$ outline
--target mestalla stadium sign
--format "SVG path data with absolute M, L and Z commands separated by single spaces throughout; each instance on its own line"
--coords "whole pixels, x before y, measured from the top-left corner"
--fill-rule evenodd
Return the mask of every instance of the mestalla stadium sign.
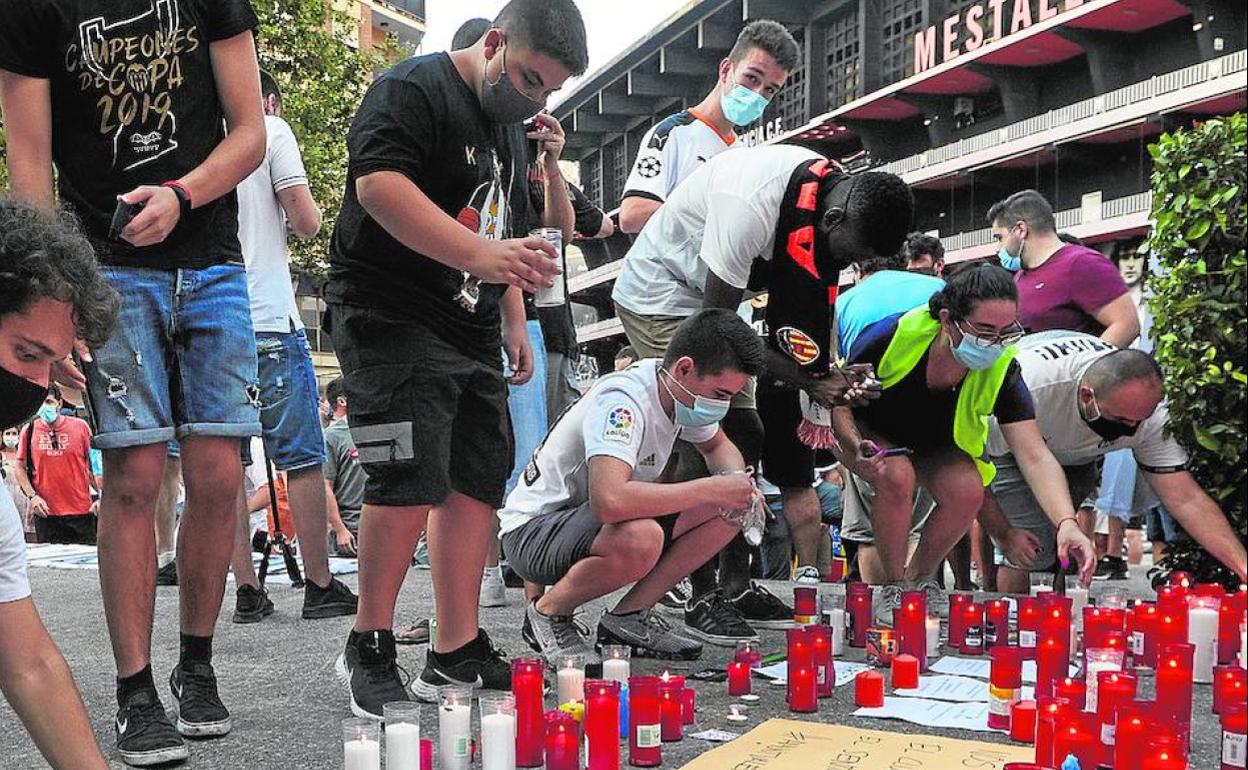
M 1034 17 L 1030 0 L 988 0 L 970 6 L 947 18 L 940 25 L 933 25 L 916 33 L 914 41 L 914 73 L 918 74 L 936 66 L 938 62 L 944 63 L 1026 29 L 1036 23 L 1044 21 L 1083 5 L 1086 0 L 1064 0 L 1059 11 L 1058 0 L 1038 0 L 1038 7 Z

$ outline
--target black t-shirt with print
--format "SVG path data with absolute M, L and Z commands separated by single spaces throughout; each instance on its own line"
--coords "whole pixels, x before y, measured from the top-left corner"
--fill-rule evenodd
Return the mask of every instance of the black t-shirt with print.
M 927 385 L 926 374 L 930 351 L 925 351 L 916 366 L 894 386 L 883 391 L 880 397 L 854 409 L 855 419 L 894 444 L 923 452 L 954 447 L 953 424 L 960 390 L 933 390 Z M 1035 419 L 1034 405 L 1017 360 L 1009 365 L 992 412 L 1001 425 Z M 872 364 L 878 370 L 882 358 L 896 332 L 901 313 L 872 324 L 862 331 L 849 362 Z
M 405 175 L 443 211 L 483 238 L 500 239 L 523 235 L 531 223 L 522 131 L 492 123 L 482 111 L 477 96 L 458 73 L 447 53 L 437 53 L 405 60 L 378 78 L 367 92 L 347 137 L 349 156 L 346 190 L 331 245 L 330 274 L 325 293 L 329 301 L 367 308 L 390 317 L 418 321 L 471 357 L 499 364 L 500 328 L 499 301 L 507 286 L 481 283 L 474 310 L 460 301 L 466 274 L 403 246 L 363 210 L 355 191 L 356 180 L 371 173 L 390 171 Z
M 0 69 L 50 81 L 52 116 L 52 151 L 61 202 L 79 217 L 104 264 L 164 268 L 201 267 L 242 259 L 237 233 L 237 202 L 233 192 L 192 211 L 161 244 L 140 248 L 107 237 L 117 195 L 144 184 L 158 184 L 183 176 L 201 164 L 225 136 L 224 118 L 210 60 L 209 45 L 256 27 L 258 21 L 248 0 L 0 0 Z

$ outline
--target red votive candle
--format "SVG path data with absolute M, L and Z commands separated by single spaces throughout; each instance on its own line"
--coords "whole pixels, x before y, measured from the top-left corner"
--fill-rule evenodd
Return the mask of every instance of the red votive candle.
M 992 599 L 985 603 L 984 643 L 985 649 L 990 649 L 998 645 L 1005 645 L 1009 643 L 1009 603 L 1003 599 Z
M 511 661 L 512 690 L 515 700 L 516 738 L 516 766 L 524 768 L 539 767 L 543 764 L 546 727 L 544 716 L 544 661 L 536 658 L 516 658 Z
M 914 656 L 907 654 L 899 654 L 893 658 L 891 669 L 891 680 L 893 689 L 917 689 L 919 685 L 919 662 Z
M 1069 666 L 1068 637 L 1059 638 L 1046 636 L 1040 642 L 1036 651 L 1037 671 L 1036 692 L 1037 696 L 1052 695 L 1055 682 L 1068 674 Z
M 1054 686 L 1054 694 L 1058 697 L 1066 699 L 1076 711 L 1082 712 L 1086 706 L 1086 685 L 1083 679 L 1073 678 L 1068 676 L 1057 679 Z
M 884 695 L 885 687 L 883 675 L 876 671 L 869 670 L 860 672 L 855 678 L 855 704 L 860 707 L 867 707 L 872 708 L 884 706 Z
M 813 662 L 816 672 L 817 698 L 827 698 L 833 695 L 835 684 L 835 674 L 832 639 L 832 627 L 825 625 L 812 625 L 807 628 L 808 635 L 813 653 Z
M 1092 724 L 1095 720 L 1095 716 L 1081 713 L 1070 713 L 1060 719 L 1054 739 L 1053 762 L 1055 767 L 1061 767 L 1067 756 L 1072 755 L 1077 759 L 1080 768 L 1094 769 L 1098 767 L 1100 748 L 1099 736 L 1095 734 Z
M 1167 747 L 1147 754 L 1142 763 L 1141 770 L 1188 770 L 1189 766 L 1184 753 L 1179 749 Z
M 1067 712 L 1071 710 L 1071 704 L 1065 699 L 1049 695 L 1038 696 L 1037 704 L 1035 738 L 1035 762 L 1044 767 L 1050 767 L 1054 765 L 1053 758 L 1053 742 L 1059 719 Z
M 1018 626 L 1018 646 L 1023 650 L 1025 659 L 1034 659 L 1037 644 L 1040 621 L 1040 610 L 1038 598 L 1031 596 L 1023 596 L 1018 598 L 1017 620 Z
M 818 590 L 817 586 L 794 586 L 794 622 L 803 625 L 818 621 L 819 611 Z
M 1151 704 L 1136 701 L 1119 708 L 1115 737 L 1115 743 L 1112 767 L 1124 770 L 1141 766 L 1147 740 L 1152 728 L 1152 721 L 1149 716 Z
M 661 740 L 665 742 L 675 742 L 683 739 L 683 708 L 682 703 L 683 681 L 678 681 L 673 677 L 659 682 Z
M 948 645 L 951 650 L 960 650 L 965 636 L 964 618 L 962 611 L 965 606 L 973 602 L 973 594 L 967 593 L 950 593 L 949 598 L 950 604 L 948 625 L 949 629 L 948 636 Z
M 1242 585 L 1239 590 L 1234 592 L 1227 592 L 1221 603 L 1219 613 L 1218 644 L 1217 663 L 1222 664 L 1233 663 L 1239 650 L 1240 638 L 1238 632 L 1240 620 L 1248 606 L 1248 593 Z
M 960 651 L 962 655 L 973 656 L 981 655 L 983 651 L 984 609 L 982 604 L 973 602 L 963 607 L 963 616 L 964 636 Z
M 847 583 L 846 594 L 847 611 L 846 616 L 847 627 L 846 632 L 849 646 L 856 648 L 864 648 L 866 644 L 866 632 L 872 624 L 872 604 L 873 590 L 871 586 L 861 582 Z
M 1170 586 L 1185 589 L 1189 589 L 1193 586 L 1193 581 L 1190 573 L 1183 571 L 1175 571 L 1171 573 L 1168 583 Z
M 651 676 L 634 676 L 629 679 L 629 716 L 630 724 L 629 747 L 629 765 L 641 767 L 653 767 L 661 764 L 661 715 L 659 695 L 660 678 Z
M 1248 719 L 1248 708 L 1243 701 L 1237 704 L 1229 704 L 1221 716 L 1222 739 L 1221 746 L 1221 770 L 1241 770 L 1248 765 Z
M 579 735 L 579 728 L 573 716 L 565 712 L 553 710 L 546 713 L 544 717 L 545 731 L 545 770 L 580 770 Z
M 1139 667 L 1155 668 L 1156 663 L 1157 629 L 1159 614 L 1156 605 L 1151 603 L 1142 603 L 1136 605 L 1133 611 L 1134 621 L 1132 635 L 1132 651 L 1134 666 Z
M 1097 716 L 1100 726 L 1100 736 L 1102 748 L 1101 757 L 1101 765 L 1112 766 L 1114 759 L 1117 723 L 1122 709 L 1133 702 L 1136 693 L 1137 681 L 1134 674 L 1122 672 L 1104 672 L 1097 673 L 1098 681 Z
M 739 696 L 751 694 L 752 689 L 750 665 L 741 661 L 731 661 L 727 664 L 728 686 L 728 696 Z
M 433 749 L 433 741 L 430 739 L 421 739 L 420 744 L 420 768 L 434 768 L 433 759 L 434 754 Z
M 1009 730 L 1012 705 L 1021 699 L 1022 675 L 1022 652 L 1020 648 L 1007 645 L 994 646 L 989 652 L 991 657 L 990 670 L 988 710 L 988 727 L 992 729 Z
M 1033 700 L 1019 700 L 1012 705 L 1009 723 L 1009 732 L 1011 740 L 1028 744 L 1034 743 L 1036 735 L 1037 702 Z
M 1226 665 L 1214 667 L 1212 707 L 1215 714 L 1222 714 L 1226 708 L 1245 704 L 1248 700 L 1248 671 L 1236 665 Z
M 585 703 L 584 729 L 588 745 L 588 770 L 619 770 L 620 715 L 620 683 L 613 680 L 590 679 L 584 683 Z M 637 730 L 630 728 L 630 734 L 635 736 Z
M 790 710 L 799 713 L 809 713 L 817 710 L 817 677 L 815 669 L 814 649 L 807 627 L 790 628 L 786 633 L 787 641 L 787 699 Z
M 1165 721 L 1178 731 L 1182 747 L 1188 746 L 1192 706 L 1194 645 L 1185 644 L 1162 644 L 1158 650 L 1158 664 L 1156 672 L 1156 707 L 1159 721 Z
M 696 690 L 686 685 L 682 691 L 681 695 L 682 713 L 682 722 L 685 726 L 694 724 L 696 716 L 697 698 Z
M 913 657 L 918 663 L 920 670 L 927 670 L 926 651 L 927 647 L 926 638 L 927 601 L 926 593 L 922 590 L 902 591 L 900 605 L 894 610 L 894 626 L 898 640 L 898 652 Z

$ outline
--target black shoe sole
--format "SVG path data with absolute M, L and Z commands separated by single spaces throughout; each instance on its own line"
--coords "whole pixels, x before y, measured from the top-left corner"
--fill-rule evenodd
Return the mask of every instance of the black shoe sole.
M 199 739 L 218 737 L 222 737 L 229 734 L 232 728 L 232 720 L 229 716 L 222 720 L 212 722 L 196 723 L 186 722 L 180 716 L 176 723 L 177 730 L 183 737 Z
M 125 764 L 134 767 L 144 767 L 184 761 L 189 759 L 189 748 L 183 744 L 164 748 L 138 752 L 118 749 L 118 753 Z
M 248 612 L 241 612 L 236 609 L 233 614 L 231 619 L 234 624 L 251 624 L 261 622 L 264 618 L 273 614 L 275 610 L 274 606 L 270 602 L 266 602 L 264 606 L 256 610 Z
M 310 607 L 305 603 L 301 613 L 301 618 L 310 620 L 355 615 L 358 610 L 358 602 L 337 602 L 329 604 L 317 605 Z
M 783 630 L 796 627 L 796 623 L 792 618 L 765 620 L 752 618 L 742 615 L 748 623 L 756 629 L 777 630 Z

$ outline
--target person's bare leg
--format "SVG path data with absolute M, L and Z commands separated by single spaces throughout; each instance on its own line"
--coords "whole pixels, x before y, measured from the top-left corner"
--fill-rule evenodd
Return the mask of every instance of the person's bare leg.
M 156 551 L 158 558 L 167 557 L 169 561 L 174 557 L 176 550 L 175 530 L 176 522 L 176 505 L 181 477 L 181 457 L 167 457 L 155 510 L 155 527 Z
M 376 630 L 390 630 L 393 626 L 396 601 L 411 561 L 413 551 L 429 517 L 430 506 L 382 506 L 366 504 L 362 507 L 357 540 L 359 573 L 359 603 L 354 629 L 360 632 Z M 443 631 L 439 627 L 439 638 Z
M 890 582 L 878 552 L 874 544 L 859 544 L 857 559 L 862 581 L 870 585 L 880 585 Z
M 237 519 L 236 532 L 231 560 L 231 568 L 238 586 L 246 585 L 259 589 L 259 583 L 252 557 L 250 530 L 250 513 L 247 509 L 247 504 L 243 486 L 239 485 L 237 500 Z
M 287 471 L 287 485 L 291 511 L 296 530 L 300 534 L 298 546 L 306 577 L 313 583 L 323 588 L 329 585 L 331 578 L 328 563 L 328 528 L 324 478 L 320 464 L 310 467 Z
M 997 577 L 997 590 L 1002 593 L 1021 595 L 1030 594 L 1030 573 L 1003 565 L 998 568 Z
M 983 485 L 979 473 L 971 460 L 955 449 L 937 457 L 925 458 L 920 470 L 922 482 L 936 502 L 936 507 L 924 525 L 918 545 L 905 571 L 905 579 L 913 581 L 930 578 L 941 564 L 955 544 L 967 533 L 983 499 Z
M 821 523 L 818 529 L 816 565 L 819 570 L 821 575 L 827 575 L 831 569 L 832 559 L 832 543 L 827 526 Z
M 972 540 L 971 533 L 969 532 L 955 543 L 948 556 L 948 562 L 954 577 L 954 589 L 961 591 L 970 590 L 971 584 Z
M 799 566 L 815 566 L 818 561 L 821 526 L 821 508 L 818 494 L 814 488 L 807 485 L 802 487 L 787 487 L 781 488 L 783 511 L 790 528 L 791 536 Z
M 999 583 L 999 568 L 995 560 L 995 545 L 985 529 L 977 521 L 973 521 L 972 526 L 972 536 L 978 540 L 980 553 L 980 573 L 983 590 L 989 592 L 997 592 Z
M 1152 541 L 1153 550 L 1151 555 L 1152 559 L 1152 565 L 1157 566 L 1165 556 L 1166 546 L 1167 548 L 1165 541 Z
M 884 478 L 874 487 L 875 495 L 870 514 L 874 538 L 873 543 L 882 573 L 880 583 L 898 583 L 905 580 L 909 535 L 912 523 L 913 500 L 916 483 L 915 469 L 908 458 L 894 457 L 886 460 Z
M 219 613 L 237 530 L 238 510 L 237 496 L 242 483 L 242 469 L 238 438 L 191 436 L 182 441 L 187 496 L 184 520 L 178 531 L 178 561 L 181 631 L 189 636 L 212 637 Z
M 664 538 L 662 527 L 654 519 L 636 519 L 602 527 L 593 541 L 589 555 L 572 565 L 568 572 L 537 601 L 537 610 L 546 615 L 570 615 L 587 602 L 605 595 L 642 578 L 655 566 L 661 556 Z
M 1134 529 L 1128 528 L 1125 532 L 1125 538 L 1127 549 L 1127 560 L 1130 565 L 1138 565 L 1142 563 L 1143 559 L 1143 552 L 1144 532 L 1139 529 Z
M 679 517 L 673 532 L 673 541 L 654 567 L 625 594 L 611 611 L 617 614 L 624 614 L 650 608 L 673 586 L 690 573 L 707 554 L 721 548 L 740 532 L 740 527 L 721 518 L 716 510 L 701 508 L 684 512 Z
M 437 637 L 433 651 L 440 653 L 454 651 L 476 639 L 479 631 L 478 608 L 481 580 L 495 518 L 494 510 L 486 503 L 453 491 L 442 503 L 432 508 L 428 520 L 428 543 L 434 590 L 437 625 Z
M 1108 532 L 1106 550 L 1107 555 L 1116 558 L 1122 558 L 1124 553 L 1124 548 L 1125 526 L 1124 522 L 1116 516 L 1110 515 L 1108 518 Z
M 498 537 L 500 524 L 496 515 L 492 522 L 491 531 L 489 537 L 486 558 L 484 565 L 485 569 L 499 567 L 501 552 L 501 542 Z
M 165 463 L 166 445 L 162 443 L 136 447 L 103 451 L 106 478 L 97 525 L 99 576 L 106 620 L 119 678 L 128 677 L 144 669 L 150 662 L 151 637 L 155 590 L 155 507 Z
M 537 600 L 544 595 L 547 587 L 541 584 L 529 581 L 524 581 L 524 594 L 527 602 L 532 602 Z

